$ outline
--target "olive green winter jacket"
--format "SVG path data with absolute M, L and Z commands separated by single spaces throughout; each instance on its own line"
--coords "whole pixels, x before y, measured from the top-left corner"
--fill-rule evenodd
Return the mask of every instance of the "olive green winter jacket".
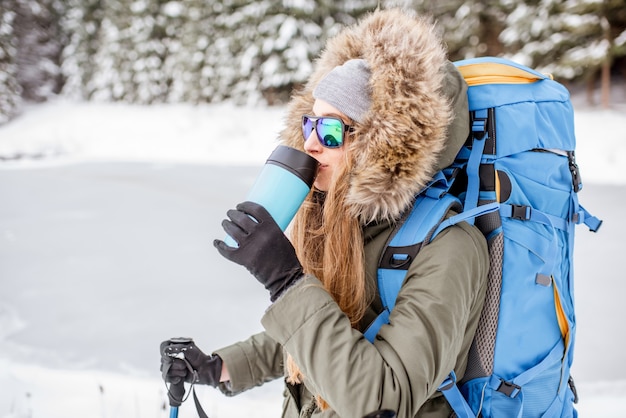
M 270 307 L 262 319 L 266 331 L 241 342 L 214 352 L 222 358 L 230 373 L 231 381 L 220 387 L 226 394 L 234 394 L 283 376 L 283 349 L 290 352 L 305 374 L 304 384 L 296 386 L 286 385 L 283 417 L 361 417 L 372 411 L 384 408 L 395 410 L 399 417 L 449 417 L 450 410 L 444 398 L 435 390 L 452 369 L 461 379 L 466 366 L 467 355 L 482 307 L 488 267 L 488 260 L 485 239 L 478 230 L 464 223 L 444 230 L 433 242 L 423 248 L 409 268 L 406 279 L 390 317 L 390 324 L 382 327 L 373 344 L 366 340 L 360 332 L 351 328 L 348 320 L 315 277 L 306 277 L 291 288 Z M 367 280 L 375 284 L 377 261 L 391 230 L 388 223 L 366 227 Z M 383 309 L 378 298 L 370 308 L 361 330 Z M 319 412 L 312 396 L 318 393 L 330 404 L 332 411 Z

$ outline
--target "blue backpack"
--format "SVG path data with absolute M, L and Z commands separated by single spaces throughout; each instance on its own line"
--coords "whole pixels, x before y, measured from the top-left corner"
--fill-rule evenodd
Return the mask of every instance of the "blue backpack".
M 588 213 L 578 202 L 577 193 L 583 186 L 574 155 L 575 143 L 573 110 L 567 89 L 547 76 L 508 60 L 488 57 L 455 62 L 456 66 L 467 82 L 471 127 L 470 136 L 452 165 L 435 175 L 433 181 L 417 196 L 413 207 L 396 230 L 382 256 L 378 271 L 378 287 L 385 309 L 363 335 L 371 341 L 388 319 L 410 263 L 421 247 L 431 241 L 444 228 L 462 221 L 476 225 L 486 237 L 490 256 L 490 266 L 485 303 L 469 355 L 468 365 L 462 380 L 458 383 L 453 370 L 439 388 L 459 417 L 577 417 L 574 407 L 577 397 L 570 371 L 576 327 L 573 294 L 573 264 L 574 226 L 583 223 L 596 233 L 602 222 Z M 459 214 L 445 218 L 450 209 L 455 209 Z

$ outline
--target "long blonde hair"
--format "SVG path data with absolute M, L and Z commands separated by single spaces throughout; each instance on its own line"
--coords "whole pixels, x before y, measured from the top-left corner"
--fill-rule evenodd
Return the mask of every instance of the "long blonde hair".
M 354 328 L 362 318 L 368 305 L 371 294 L 366 288 L 364 264 L 363 231 L 358 218 L 349 215 L 345 207 L 345 198 L 348 193 L 351 162 L 348 151 L 344 163 L 336 172 L 327 193 L 314 192 L 310 194 L 294 219 L 291 231 L 292 241 L 305 272 L 316 276 L 349 319 Z M 286 365 L 288 382 L 293 384 L 302 383 L 304 376 L 292 357 L 288 354 Z M 327 409 L 328 405 L 318 394 L 316 398 L 321 410 Z

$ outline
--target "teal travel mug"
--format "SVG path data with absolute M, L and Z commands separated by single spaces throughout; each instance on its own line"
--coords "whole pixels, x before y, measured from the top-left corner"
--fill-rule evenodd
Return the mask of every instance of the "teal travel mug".
M 287 146 L 278 146 L 270 155 L 247 196 L 245 200 L 256 202 L 265 208 L 284 232 L 311 189 L 317 173 L 318 163 L 314 158 L 303 152 Z M 237 247 L 237 243 L 228 235 L 224 241 L 228 246 Z

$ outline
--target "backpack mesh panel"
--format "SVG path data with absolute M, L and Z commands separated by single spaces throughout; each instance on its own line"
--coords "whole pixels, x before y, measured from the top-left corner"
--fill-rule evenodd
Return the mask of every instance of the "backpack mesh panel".
M 503 243 L 504 239 L 501 231 L 488 242 L 490 265 L 488 276 L 488 280 L 484 305 L 476 332 L 468 356 L 468 363 L 466 371 L 462 381 L 463 382 L 479 377 L 490 376 L 493 372 L 494 355 L 502 281 Z
M 489 213 L 476 218 L 475 224 L 478 228 L 485 236 L 489 236 L 491 232 L 498 228 L 502 225 L 500 214 L 496 210 L 496 212 Z M 493 202 L 494 201 L 481 201 L 480 205 Z

